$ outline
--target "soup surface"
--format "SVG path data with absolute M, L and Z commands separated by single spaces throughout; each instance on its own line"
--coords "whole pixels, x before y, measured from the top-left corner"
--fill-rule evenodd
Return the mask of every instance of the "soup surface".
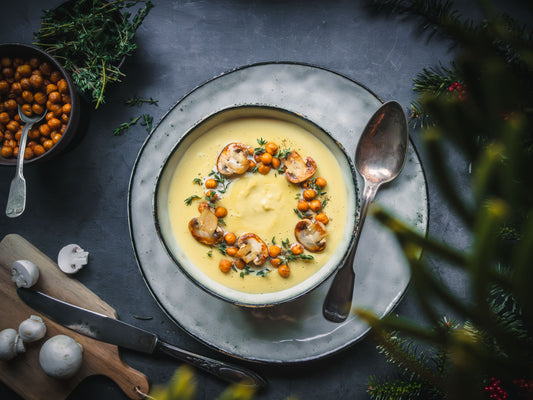
M 346 186 L 340 166 L 334 156 L 320 140 L 303 128 L 293 123 L 273 118 L 255 118 L 239 118 L 216 125 L 194 141 L 184 154 L 171 178 L 168 197 L 168 205 L 170 225 L 178 244 L 192 263 L 210 278 L 229 288 L 248 293 L 269 293 L 286 289 L 304 281 L 322 267 L 336 250 L 343 237 L 348 219 Z M 201 243 L 195 239 L 189 230 L 189 221 L 199 216 L 198 206 L 205 201 L 206 189 L 204 183 L 212 171 L 216 171 L 217 158 L 226 145 L 233 142 L 239 142 L 253 148 L 260 147 L 263 142 L 275 142 L 279 147 L 279 151 L 288 150 L 296 151 L 303 157 L 310 156 L 316 163 L 316 171 L 312 178 L 324 177 L 327 184 L 317 197 L 324 205 L 322 211 L 330 221 L 326 224 L 327 242 L 325 249 L 319 252 L 304 251 L 304 258 L 297 257 L 289 262 L 290 274 L 283 278 L 269 261 L 260 266 L 241 270 L 233 268 L 226 274 L 219 269 L 220 259 L 232 259 L 218 249 L 218 245 L 210 246 Z M 299 243 L 295 237 L 295 227 L 302 217 L 295 210 L 304 190 L 301 185 L 289 182 L 282 171 L 273 168 L 266 174 L 250 172 L 226 179 L 224 185 L 218 184 L 216 207 L 223 207 L 228 211 L 221 226 L 225 232 L 233 232 L 237 238 L 244 233 L 251 232 L 256 234 L 269 246 L 274 243 L 283 248 L 282 243 Z M 264 271 L 258 275 L 257 270 Z

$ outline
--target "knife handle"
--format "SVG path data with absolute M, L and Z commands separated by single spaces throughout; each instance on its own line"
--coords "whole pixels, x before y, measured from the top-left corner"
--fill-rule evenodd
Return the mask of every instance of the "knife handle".
M 266 387 L 266 381 L 258 374 L 250 370 L 233 364 L 220 361 L 184 350 L 167 343 L 163 341 L 159 340 L 156 346 L 156 351 L 178 359 L 187 362 L 192 365 L 210 373 L 230 383 L 238 383 L 260 389 Z

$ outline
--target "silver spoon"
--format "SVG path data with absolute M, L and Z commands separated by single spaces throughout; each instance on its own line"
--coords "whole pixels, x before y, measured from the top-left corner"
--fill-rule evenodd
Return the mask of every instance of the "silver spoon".
M 364 179 L 364 188 L 358 226 L 353 240 L 343 265 L 338 271 L 332 283 L 323 305 L 323 314 L 326 319 L 335 322 L 343 322 L 350 312 L 355 278 L 353 263 L 360 236 L 369 207 L 381 185 L 396 178 L 402 169 L 405 162 L 408 146 L 408 131 L 406 117 L 400 104 L 394 100 L 382 105 L 369 120 L 358 143 L 355 156 L 355 165 L 357 170 Z
M 12 218 L 20 216 L 25 211 L 26 197 L 26 182 L 23 173 L 23 169 L 24 157 L 28 133 L 32 126 L 43 119 L 46 114 L 46 110 L 40 115 L 29 117 L 23 113 L 20 105 L 18 105 L 18 113 L 24 124 L 20 140 L 15 176 L 12 181 L 10 187 L 6 209 L 6 215 Z

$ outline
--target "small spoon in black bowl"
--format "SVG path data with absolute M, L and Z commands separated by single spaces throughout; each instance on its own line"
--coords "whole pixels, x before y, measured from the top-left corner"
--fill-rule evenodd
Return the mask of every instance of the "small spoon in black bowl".
M 351 308 L 355 275 L 353 264 L 357 246 L 369 207 L 381 185 L 394 179 L 398 176 L 404 166 L 408 147 L 408 131 L 406 117 L 400 104 L 393 100 L 382 105 L 371 118 L 367 124 L 358 143 L 355 156 L 355 167 L 364 180 L 364 188 L 362 202 L 357 229 L 343 266 L 339 270 L 334 278 L 323 305 L 323 314 L 325 318 L 333 322 L 344 322 L 348 316 Z
M 19 149 L 16 167 L 16 173 L 11 183 L 6 209 L 6 215 L 11 218 L 20 216 L 25 211 L 26 197 L 26 182 L 23 173 L 23 165 L 28 133 L 34 124 L 39 122 L 45 117 L 47 110 L 46 110 L 40 115 L 30 117 L 23 113 L 20 105 L 18 105 L 18 113 L 21 120 L 24 124 L 20 140 Z

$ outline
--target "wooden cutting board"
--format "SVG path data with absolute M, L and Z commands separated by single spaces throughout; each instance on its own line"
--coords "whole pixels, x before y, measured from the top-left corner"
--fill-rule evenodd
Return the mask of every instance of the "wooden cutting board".
M 43 316 L 28 306 L 17 296 L 15 283 L 11 281 L 11 264 L 17 260 L 26 259 L 36 264 L 40 270 L 40 278 L 34 288 L 52 296 L 68 302 L 116 318 L 116 311 L 77 280 L 61 272 L 56 263 L 19 235 L 11 234 L 4 237 L 0 244 L 0 329 L 11 328 L 18 330 L 19 323 L 33 315 L 41 315 L 47 327 L 46 337 L 37 342 L 26 344 L 26 352 L 9 361 L 0 361 L 0 379 L 13 390 L 27 400 L 49 399 L 60 400 L 65 399 L 82 380 L 91 375 L 104 375 L 113 380 L 130 399 L 143 399 L 142 393 L 148 393 L 149 385 L 147 376 L 125 364 L 120 358 L 117 346 L 97 341 L 79 334 L 60 325 Z M 60 380 L 47 376 L 40 367 L 38 358 L 40 349 L 45 340 L 58 334 L 64 334 L 71 337 L 83 346 L 83 362 L 80 371 L 73 377 L 67 380 Z

